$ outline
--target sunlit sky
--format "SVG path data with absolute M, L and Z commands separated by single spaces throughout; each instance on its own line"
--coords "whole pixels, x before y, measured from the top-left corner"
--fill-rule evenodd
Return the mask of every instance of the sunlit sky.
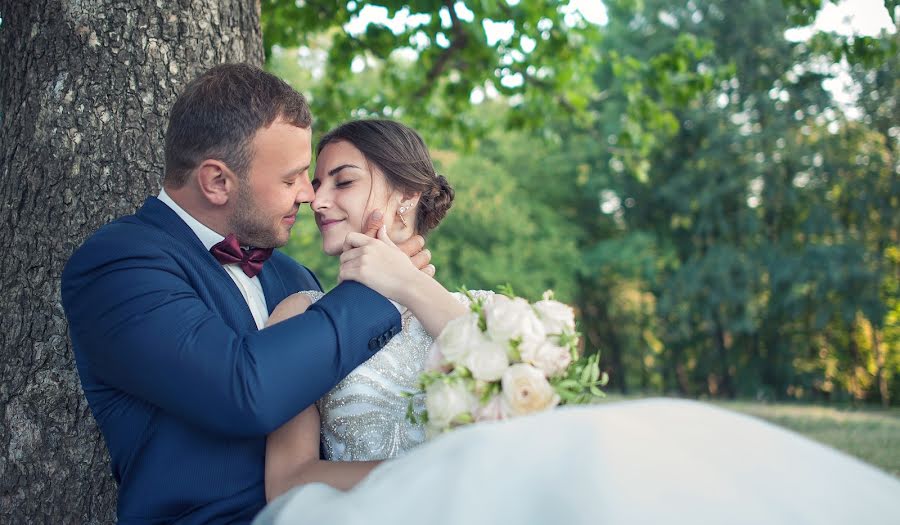
M 827 1 L 821 10 L 814 25 L 810 27 L 791 29 L 786 33 L 790 40 L 805 40 L 816 30 L 831 31 L 844 35 L 876 35 L 883 29 L 894 32 L 894 27 L 882 0 L 845 0 L 835 3 Z M 410 16 L 407 9 L 402 10 L 392 19 L 388 18 L 386 8 L 368 5 L 344 27 L 349 32 L 355 34 L 362 32 L 369 23 L 383 24 L 398 32 L 406 27 L 414 27 L 428 21 L 429 15 L 422 14 Z M 572 0 L 564 9 L 565 14 L 579 13 L 585 21 L 603 26 L 608 21 L 606 9 L 601 0 Z M 512 23 L 486 23 L 488 38 L 495 41 L 512 33 Z M 455 9 L 457 15 L 463 20 L 472 21 L 472 14 L 463 3 L 457 3 Z M 449 26 L 449 16 L 445 11 L 439 14 L 446 25 Z M 518 0 L 507 0 L 510 5 L 518 4 Z

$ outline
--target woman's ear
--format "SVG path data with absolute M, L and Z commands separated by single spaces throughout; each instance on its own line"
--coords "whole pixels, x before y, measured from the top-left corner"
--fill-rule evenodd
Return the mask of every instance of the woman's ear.
M 238 182 L 237 177 L 225 164 L 220 161 L 213 159 L 207 159 L 202 162 L 199 167 L 195 169 L 197 182 L 200 192 L 211 204 L 221 206 L 227 204 L 229 198 L 236 190 Z
M 408 203 L 408 204 L 412 209 L 416 208 L 421 196 L 421 192 L 404 192 L 402 198 L 404 203 Z

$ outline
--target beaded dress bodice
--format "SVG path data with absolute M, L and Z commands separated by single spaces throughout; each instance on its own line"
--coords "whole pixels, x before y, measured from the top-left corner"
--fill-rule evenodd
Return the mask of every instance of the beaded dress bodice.
M 422 425 L 410 423 L 406 416 L 410 399 L 403 393 L 417 390 L 418 379 L 424 367 L 432 339 L 415 317 L 406 312 L 402 316 L 404 328 L 370 359 L 355 369 L 317 403 L 321 422 L 321 440 L 324 459 L 334 461 L 361 461 L 386 459 L 398 456 L 426 440 Z M 323 296 L 322 292 L 304 292 L 314 301 Z M 468 299 L 461 294 L 454 294 L 461 302 L 468 303 Z M 420 411 L 422 406 L 421 400 L 416 400 L 415 410 Z M 476 297 L 492 293 L 477 291 Z

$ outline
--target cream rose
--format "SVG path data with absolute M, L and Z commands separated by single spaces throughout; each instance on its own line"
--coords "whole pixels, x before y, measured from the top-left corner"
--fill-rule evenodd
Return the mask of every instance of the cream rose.
M 534 308 L 545 329 L 548 334 L 560 334 L 564 332 L 574 332 L 575 328 L 575 319 L 574 310 L 569 306 L 565 304 L 554 300 L 545 299 L 535 303 Z
M 442 381 L 435 381 L 426 390 L 425 406 L 428 413 L 429 425 L 440 428 L 447 428 L 455 418 L 466 413 L 470 413 L 475 403 L 474 397 L 468 392 L 462 384 L 449 384 Z
M 500 379 L 509 366 L 509 362 L 506 347 L 487 338 L 480 332 L 478 337 L 472 339 L 470 348 L 463 362 L 464 366 L 469 369 L 475 379 L 486 381 L 495 381 Z
M 549 409 L 559 404 L 560 399 L 547 380 L 543 372 L 528 364 L 521 363 L 510 366 L 501 378 L 502 396 L 503 400 L 509 408 L 511 415 L 523 415 Z
M 563 373 L 571 363 L 571 354 L 569 349 L 554 344 L 548 341 L 544 341 L 541 345 L 534 349 L 523 350 L 521 354 L 523 362 L 531 364 L 543 372 L 546 377 L 554 377 Z
M 509 299 L 501 296 L 495 298 L 493 303 L 485 308 L 485 312 L 488 336 L 493 340 L 504 345 L 508 344 L 511 339 L 521 339 L 520 350 L 535 348 L 543 342 L 546 336 L 546 332 L 542 323 L 529 303 L 521 298 Z
M 478 316 L 473 313 L 469 313 L 448 322 L 436 341 L 444 358 L 455 365 L 463 363 L 474 343 L 484 338 L 483 334 L 478 325 Z

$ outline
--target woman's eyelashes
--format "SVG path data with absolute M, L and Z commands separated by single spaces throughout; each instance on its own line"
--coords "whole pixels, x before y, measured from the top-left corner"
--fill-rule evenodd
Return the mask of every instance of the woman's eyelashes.
M 354 178 L 352 179 L 348 179 L 336 180 L 334 183 L 334 188 L 338 189 L 342 188 L 346 188 L 352 185 L 358 179 Z M 318 192 L 323 185 L 318 179 L 312 179 L 311 184 L 314 192 Z

